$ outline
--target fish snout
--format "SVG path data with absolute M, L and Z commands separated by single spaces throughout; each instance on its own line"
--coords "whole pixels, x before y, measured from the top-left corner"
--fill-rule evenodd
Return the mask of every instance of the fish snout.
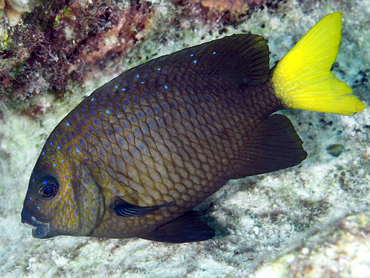
M 48 233 L 50 229 L 50 224 L 48 223 L 43 222 L 39 221 L 33 216 L 25 209 L 23 208 L 21 216 L 21 220 L 23 224 L 24 223 L 26 227 L 31 228 L 32 228 L 32 233 L 33 237 L 38 238 L 49 238 Z

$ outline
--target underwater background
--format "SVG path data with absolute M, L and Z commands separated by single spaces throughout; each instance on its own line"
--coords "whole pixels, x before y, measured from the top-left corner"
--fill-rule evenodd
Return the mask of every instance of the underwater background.
M 300 165 L 276 172 L 231 181 L 196 208 L 206 211 L 204 220 L 217 231 L 214 239 L 197 243 L 172 244 L 155 242 L 139 239 L 112 239 L 64 236 L 42 240 L 33 238 L 30 229 L 21 224 L 20 215 L 31 172 L 47 137 L 58 122 L 85 97 L 95 89 L 127 69 L 159 56 L 227 35 L 250 32 L 266 37 L 270 50 L 270 67 L 282 58 L 307 31 L 324 16 L 339 10 L 343 16 L 342 42 L 333 72 L 354 89 L 354 93 L 368 106 L 370 98 L 370 0 L 355 0 L 219 1 L 215 0 L 151 1 L 30 1 L 0 1 L 0 38 L 0 277 L 304 277 L 370 277 L 370 201 L 369 156 L 370 117 L 368 108 L 352 117 L 303 111 L 285 111 L 301 138 L 308 156 Z

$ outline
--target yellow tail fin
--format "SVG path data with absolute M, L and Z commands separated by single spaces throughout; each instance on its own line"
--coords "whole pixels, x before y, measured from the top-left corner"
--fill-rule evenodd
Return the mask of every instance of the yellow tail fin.
M 342 20 L 341 13 L 337 12 L 326 16 L 315 25 L 293 48 L 277 65 L 273 73 L 272 81 L 275 87 L 275 91 L 277 95 L 289 108 L 331 113 L 350 115 L 363 110 L 366 106 L 356 96 L 352 94 L 352 89 L 345 83 L 338 80 L 330 70 L 336 58 L 339 48 L 341 38 Z

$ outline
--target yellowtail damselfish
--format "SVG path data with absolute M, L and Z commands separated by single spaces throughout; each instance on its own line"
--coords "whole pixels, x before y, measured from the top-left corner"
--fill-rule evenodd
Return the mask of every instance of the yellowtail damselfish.
M 273 69 L 269 69 L 269 50 L 265 40 L 260 35 L 246 34 L 234 35 L 182 50 L 153 60 L 127 71 L 96 90 L 67 115 L 51 133 L 44 146 L 31 176 L 22 214 L 22 222 L 33 228 L 33 236 L 37 238 L 48 238 L 60 235 L 118 238 L 138 237 L 152 240 L 177 243 L 206 240 L 214 236 L 214 230 L 196 218 L 193 208 L 224 185 L 229 180 L 278 170 L 296 165 L 306 158 L 301 141 L 289 120 L 285 116 L 272 113 L 284 109 L 301 109 L 349 115 L 362 111 L 365 107 L 346 84 L 338 80 L 330 71 L 338 52 L 341 37 L 342 17 L 338 12 L 327 16 L 317 23 Z

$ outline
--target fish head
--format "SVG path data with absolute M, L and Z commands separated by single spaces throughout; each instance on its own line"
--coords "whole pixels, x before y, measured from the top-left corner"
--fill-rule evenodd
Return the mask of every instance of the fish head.
M 103 213 L 103 198 L 100 191 L 91 175 L 87 173 L 87 169 L 80 161 L 74 162 L 75 158 L 68 159 L 60 154 L 48 151 L 48 143 L 44 148 L 36 164 L 31 176 L 21 215 L 22 221 L 26 226 L 33 229 L 32 234 L 34 238 L 48 238 L 60 235 L 79 235 L 77 236 L 89 235 L 101 218 Z

